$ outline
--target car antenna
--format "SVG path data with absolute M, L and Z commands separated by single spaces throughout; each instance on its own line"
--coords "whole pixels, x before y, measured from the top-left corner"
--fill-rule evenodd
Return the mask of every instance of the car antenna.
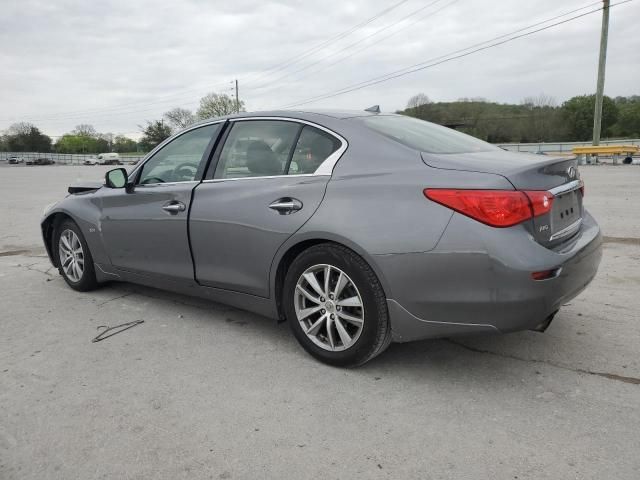
M 379 105 L 375 105 L 365 109 L 365 111 L 373 113 L 379 113 L 381 112 L 380 107 Z

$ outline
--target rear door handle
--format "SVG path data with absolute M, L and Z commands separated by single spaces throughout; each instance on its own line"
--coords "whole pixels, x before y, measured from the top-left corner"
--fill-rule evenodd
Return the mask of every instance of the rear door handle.
M 283 215 L 287 215 L 295 212 L 303 208 L 302 202 L 297 199 L 289 197 L 285 197 L 277 200 L 269 204 L 269 208 L 274 210 Z
M 173 201 L 166 204 L 162 207 L 162 209 L 172 214 L 176 214 L 180 212 L 185 211 L 186 207 L 184 203 L 177 201 Z

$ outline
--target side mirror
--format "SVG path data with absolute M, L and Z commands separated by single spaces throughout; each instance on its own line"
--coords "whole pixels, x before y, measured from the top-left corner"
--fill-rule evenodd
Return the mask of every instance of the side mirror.
M 123 188 L 127 186 L 128 180 L 128 175 L 126 169 L 122 168 L 118 168 L 116 169 L 110 170 L 106 173 L 105 178 L 105 183 L 107 187 L 112 188 Z

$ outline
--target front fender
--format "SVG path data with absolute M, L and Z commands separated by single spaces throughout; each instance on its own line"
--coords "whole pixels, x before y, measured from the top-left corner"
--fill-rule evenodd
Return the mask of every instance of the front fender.
M 99 198 L 92 192 L 84 194 L 69 195 L 46 213 L 41 220 L 41 228 L 44 244 L 51 262 L 54 266 L 58 266 L 53 247 L 53 236 L 57 225 L 66 218 L 73 220 L 79 227 L 89 247 L 94 263 L 110 265 L 110 261 L 101 237 L 99 228 L 101 211 Z

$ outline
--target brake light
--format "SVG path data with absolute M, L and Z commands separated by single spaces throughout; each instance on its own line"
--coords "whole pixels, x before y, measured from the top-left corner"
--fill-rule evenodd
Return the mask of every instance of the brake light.
M 429 199 L 490 226 L 497 227 L 509 227 L 523 222 L 536 216 L 543 215 L 551 210 L 554 195 L 544 191 L 479 190 L 445 189 L 426 189 L 422 192 Z
M 533 218 L 547 213 L 552 209 L 552 203 L 554 198 L 552 194 L 546 191 L 527 191 L 523 193 L 525 193 L 530 200 L 533 212 Z

